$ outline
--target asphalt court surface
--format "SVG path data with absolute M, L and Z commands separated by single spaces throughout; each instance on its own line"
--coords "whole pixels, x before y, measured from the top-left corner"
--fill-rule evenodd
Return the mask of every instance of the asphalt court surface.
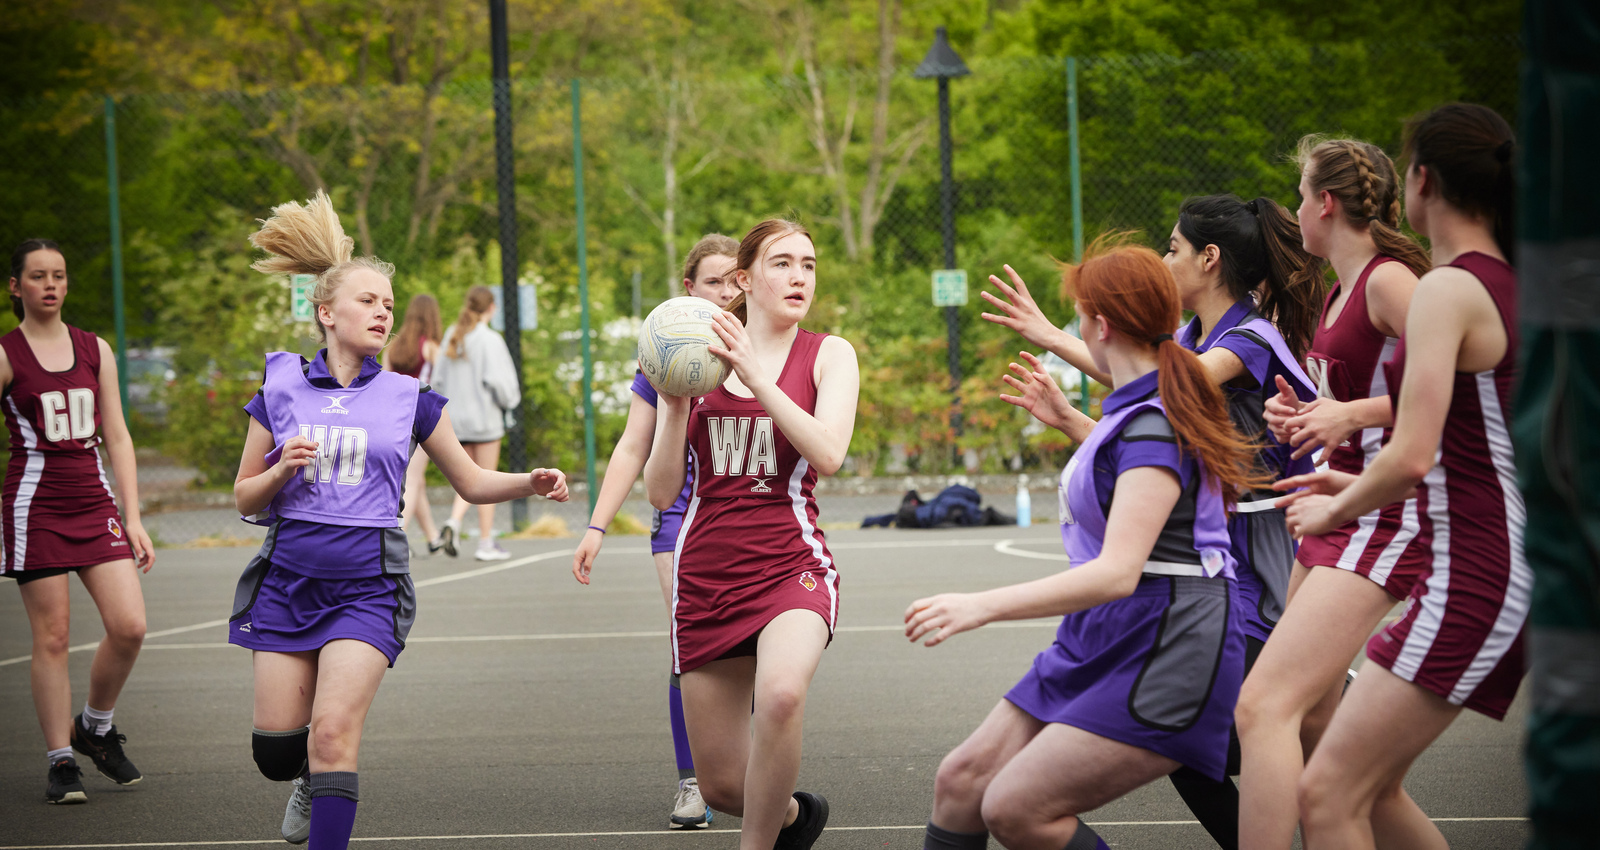
M 572 540 L 506 541 L 514 560 L 494 565 L 437 557 L 413 563 L 420 605 L 409 646 L 386 678 L 367 721 L 361 754 L 361 797 L 355 845 L 382 848 L 578 848 L 737 847 L 738 819 L 720 815 L 712 829 L 687 834 L 665 830 L 676 777 L 665 702 L 670 661 L 664 609 L 645 537 L 616 537 L 603 550 L 590 587 L 579 586 L 569 574 Z M 800 787 L 825 794 L 833 811 L 817 848 L 918 848 L 931 804 L 934 772 L 942 756 L 968 735 L 1052 637 L 1053 621 L 996 624 L 930 649 L 907 644 L 898 625 L 910 600 L 939 591 L 975 590 L 1038 577 L 1062 568 L 1054 528 L 846 531 L 828 533 L 842 579 L 839 635 L 825 653 L 808 702 Z M 226 644 L 223 624 L 250 549 L 167 550 L 144 583 L 150 637 L 117 708 L 116 721 L 145 780 L 119 789 L 89 769 L 87 806 L 53 807 L 41 802 L 46 766 L 28 684 L 29 628 L 12 582 L 0 582 L 0 765 L 0 847 L 284 847 L 277 833 L 290 786 L 261 778 L 250 756 L 251 679 L 248 652 Z M 1521 742 L 1525 711 L 1521 698 L 1503 724 L 1466 711 L 1415 767 L 1406 786 L 1457 849 L 1521 847 L 1527 836 Z M 1215 846 L 1163 781 L 1087 815 L 1109 844 L 1131 848 L 1209 848 Z M 92 646 L 102 633 L 91 601 L 74 579 L 72 643 Z M 71 654 L 75 707 L 84 701 L 91 651 Z

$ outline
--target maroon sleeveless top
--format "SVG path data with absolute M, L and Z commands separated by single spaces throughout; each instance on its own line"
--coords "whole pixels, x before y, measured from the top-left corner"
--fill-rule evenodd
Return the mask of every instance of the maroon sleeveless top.
M 1311 347 L 1306 356 L 1306 371 L 1316 385 L 1319 395 L 1342 402 L 1388 395 L 1386 376 L 1380 367 L 1391 359 L 1398 344 L 1397 338 L 1386 336 L 1373 325 L 1369 314 L 1366 293 L 1368 278 L 1380 264 L 1399 261 L 1386 255 L 1377 255 L 1367 264 L 1354 283 L 1342 311 L 1329 327 L 1323 320 L 1318 322 Z M 1389 430 L 1378 427 L 1364 429 L 1328 453 L 1325 459 L 1331 469 L 1358 475 L 1388 440 Z M 1342 281 L 1328 293 L 1323 312 L 1324 317 L 1342 289 Z
M 95 447 L 99 445 L 101 417 L 98 403 L 100 358 L 97 336 L 68 325 L 73 352 L 73 365 L 61 372 L 48 371 L 38 362 L 20 327 L 0 337 L 0 341 L 14 374 L 4 396 L 4 417 L 9 432 L 12 466 L 31 452 L 49 454 L 53 469 L 98 468 Z

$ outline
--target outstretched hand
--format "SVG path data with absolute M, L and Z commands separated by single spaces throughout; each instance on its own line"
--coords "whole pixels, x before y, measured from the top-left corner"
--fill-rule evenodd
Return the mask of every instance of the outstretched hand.
M 1003 375 L 1002 380 L 1020 394 L 1016 396 L 1001 393 L 1000 399 L 1026 410 L 1042 423 L 1062 431 L 1073 409 L 1070 402 L 1037 357 L 1025 351 L 1018 354 L 1027 364 L 1026 368 L 1014 362 L 1008 365 L 1012 374 Z
M 539 468 L 532 470 L 529 474 L 533 489 L 535 495 L 542 496 L 553 501 L 564 502 L 568 500 L 569 496 L 567 484 L 564 473 L 557 469 L 549 469 Z
M 1047 348 L 1052 337 L 1059 332 L 1059 328 L 1046 317 L 1032 296 L 1025 282 L 1010 265 L 1002 265 L 1011 282 L 1009 286 L 997 276 L 991 275 L 988 280 L 1005 295 L 1005 300 L 985 290 L 980 291 L 981 297 L 1003 312 L 1003 316 L 985 312 L 981 314 L 983 319 L 1011 329 L 1035 346 Z

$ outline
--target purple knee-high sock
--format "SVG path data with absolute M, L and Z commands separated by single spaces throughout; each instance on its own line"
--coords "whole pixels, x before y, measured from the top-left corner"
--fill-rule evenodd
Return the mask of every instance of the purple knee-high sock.
M 352 834 L 359 794 L 356 772 L 326 772 L 311 774 L 309 778 L 312 801 L 309 850 L 347 850 Z
M 678 772 L 681 780 L 694 776 L 694 766 L 685 724 L 681 691 L 679 685 L 679 678 L 676 674 L 671 677 L 669 687 L 669 710 Z

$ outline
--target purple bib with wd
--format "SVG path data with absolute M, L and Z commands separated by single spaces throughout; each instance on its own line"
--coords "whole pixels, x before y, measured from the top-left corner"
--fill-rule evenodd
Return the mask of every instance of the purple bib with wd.
M 417 379 L 385 371 L 362 387 L 325 390 L 312 386 L 305 375 L 303 357 L 293 352 L 268 353 L 262 390 L 275 445 L 280 447 L 289 439 L 298 435 L 320 443 L 315 457 L 282 487 L 269 506 L 268 516 L 347 526 L 397 528 L 405 473 L 413 447 L 413 428 L 420 385 Z M 249 521 L 270 525 L 269 518 L 258 515 Z
M 1094 479 L 1094 459 L 1102 447 L 1117 437 L 1132 418 L 1147 410 L 1165 411 L 1158 397 L 1130 404 L 1103 417 L 1063 470 L 1058 488 L 1062 542 L 1073 568 L 1099 557 L 1105 539 L 1107 518 Z M 1201 466 L 1193 533 L 1198 562 L 1190 564 L 1150 560 L 1144 566 L 1144 574 L 1236 578 L 1225 508 L 1220 489 L 1210 480 Z

